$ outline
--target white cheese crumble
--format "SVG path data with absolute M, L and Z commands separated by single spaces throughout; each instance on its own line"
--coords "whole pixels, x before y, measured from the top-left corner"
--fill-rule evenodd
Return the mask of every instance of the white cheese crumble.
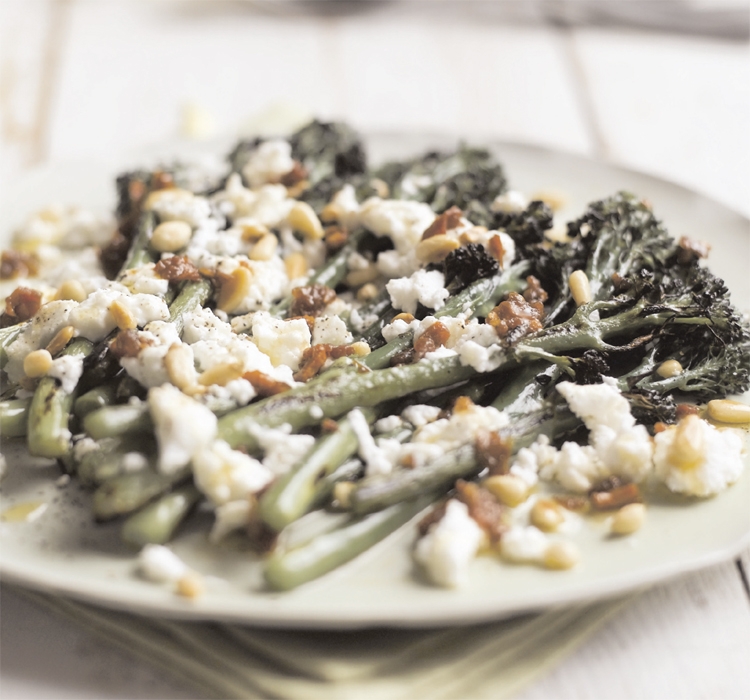
M 61 387 L 64 392 L 71 395 L 75 390 L 79 380 L 83 372 L 83 356 L 79 356 L 63 355 L 54 360 L 50 368 L 47 373 L 48 376 L 58 379 L 61 383 Z
M 524 210 L 528 205 L 528 201 L 526 197 L 521 191 L 510 190 L 497 196 L 493 201 L 490 208 L 495 212 L 518 213 Z
M 717 494 L 738 480 L 744 469 L 742 455 L 744 439 L 741 433 L 733 429 L 718 429 L 694 414 L 682 419 L 678 425 L 669 427 L 655 436 L 656 448 L 654 458 L 657 476 L 673 491 L 695 496 L 705 497 Z
M 220 541 L 233 531 L 241 529 L 247 526 L 251 520 L 254 509 L 254 502 L 249 499 L 231 501 L 216 507 L 215 512 L 215 520 L 209 535 L 209 542 L 216 543 Z
M 353 409 L 347 416 L 348 421 L 358 440 L 358 453 L 360 457 L 365 463 L 367 476 L 378 474 L 387 474 L 392 471 L 393 465 L 385 453 L 375 442 L 370 431 L 369 425 L 363 413 L 358 409 Z
M 141 550 L 138 560 L 138 567 L 141 573 L 147 580 L 157 583 L 175 583 L 190 571 L 189 567 L 170 549 L 162 545 L 148 544 Z
M 427 270 L 419 269 L 409 277 L 404 277 L 392 279 L 385 285 L 394 307 L 412 314 L 416 313 L 418 303 L 435 310 L 441 309 L 451 293 L 444 287 L 445 281 L 443 273 L 438 270 Z
M 252 339 L 256 346 L 271 359 L 271 363 L 276 367 L 285 365 L 294 370 L 298 370 L 304 351 L 310 347 L 311 341 L 311 334 L 306 321 L 302 318 L 285 320 L 276 319 L 266 312 L 259 312 L 253 317 L 252 326 Z
M 459 587 L 467 582 L 469 565 L 474 558 L 485 539 L 485 533 L 470 516 L 466 505 L 455 499 L 448 500 L 445 514 L 438 523 L 431 528 L 427 535 L 418 541 L 414 553 L 415 558 L 424 568 L 432 582 L 440 586 L 451 588 Z
M 282 475 L 286 473 L 302 459 L 312 448 L 316 439 L 310 435 L 300 434 L 291 434 L 291 426 L 286 424 L 277 429 L 257 428 L 255 436 L 260 446 L 264 451 L 263 465 L 271 472 L 276 475 Z
M 504 558 L 514 563 L 537 563 L 541 562 L 550 543 L 549 538 L 540 530 L 533 526 L 526 526 L 518 525 L 513 527 L 501 537 L 501 552 Z
M 251 153 L 247 163 L 241 172 L 251 188 L 258 188 L 264 184 L 277 182 L 294 167 L 294 161 L 291 154 L 291 146 L 287 141 L 280 139 L 274 139 L 263 142 Z
M 148 404 L 154 424 L 159 451 L 158 468 L 164 474 L 172 473 L 189 464 L 196 455 L 211 445 L 216 435 L 217 425 L 216 416 L 208 409 L 184 394 L 178 389 L 168 384 L 150 389 L 148 396 Z
M 353 337 L 351 333 L 348 329 L 345 322 L 338 315 L 322 315 L 315 319 L 312 337 L 312 344 L 346 345 L 353 341 Z
M 410 423 L 416 428 L 420 428 L 431 422 L 437 420 L 441 412 L 440 407 L 419 404 L 415 404 L 408 407 L 401 413 L 401 417 Z

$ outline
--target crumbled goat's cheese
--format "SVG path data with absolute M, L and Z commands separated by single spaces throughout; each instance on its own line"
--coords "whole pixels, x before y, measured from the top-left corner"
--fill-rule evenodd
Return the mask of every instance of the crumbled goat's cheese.
M 267 183 L 276 183 L 295 166 L 291 153 L 291 145 L 287 141 L 280 139 L 274 139 L 263 142 L 251 153 L 247 163 L 241 172 L 251 188 L 257 188 Z
M 286 219 L 295 201 L 287 197 L 287 190 L 283 185 L 271 184 L 264 184 L 254 191 L 243 186 L 239 173 L 233 173 L 228 179 L 224 190 L 214 195 L 214 200 L 221 213 L 228 217 L 232 223 L 236 225 L 242 223 L 252 224 L 275 228 L 281 225 Z
M 258 428 L 255 435 L 260 446 L 264 451 L 263 465 L 275 475 L 282 475 L 286 473 L 306 455 L 313 447 L 315 440 L 313 436 L 302 434 L 291 434 L 291 426 L 286 424 L 276 429 Z
M 353 409 L 347 416 L 348 421 L 358 440 L 358 453 L 361 459 L 365 462 L 367 475 L 382 474 L 387 474 L 392 471 L 393 465 L 381 448 L 376 444 L 371 434 L 368 423 L 363 413 L 358 409 Z
M 187 465 L 196 455 L 211 445 L 215 437 L 217 429 L 217 420 L 215 415 L 207 408 L 184 394 L 178 389 L 168 384 L 150 389 L 148 396 L 148 404 L 154 424 L 159 451 L 158 469 L 164 473 L 172 473 Z
M 703 497 L 719 493 L 738 480 L 744 470 L 743 449 L 743 435 L 736 429 L 718 429 L 706 421 L 692 415 L 683 418 L 677 426 L 672 426 L 654 436 L 656 445 L 654 459 L 657 476 L 673 491 Z
M 501 542 L 501 553 L 507 560 L 517 563 L 537 563 L 541 562 L 550 543 L 549 538 L 540 530 L 533 526 L 515 525 L 502 535 Z
M 249 499 L 243 499 L 225 503 L 216 507 L 215 512 L 215 520 L 209 535 L 209 541 L 213 543 L 219 542 L 232 532 L 246 527 L 250 521 L 254 510 L 254 502 Z
M 187 190 L 175 188 L 166 188 L 153 193 L 149 197 L 148 205 L 159 217 L 161 221 L 177 220 L 186 222 L 195 228 L 199 226 L 211 216 L 211 210 L 209 202 L 205 197 L 195 195 Z
M 311 335 L 306 321 L 302 318 L 285 320 L 277 319 L 264 312 L 260 312 L 254 315 L 252 326 L 252 339 L 256 346 L 269 357 L 274 366 L 286 365 L 293 370 L 298 370 L 304 351 L 310 347 Z
M 14 232 L 14 246 L 24 250 L 33 250 L 44 244 L 51 244 L 72 249 L 79 249 L 88 246 L 105 246 L 114 231 L 114 223 L 108 218 L 101 218 L 89 211 L 76 207 L 68 207 L 52 206 L 36 213 Z
M 347 327 L 345 322 L 337 315 L 322 315 L 315 319 L 312 337 L 312 344 L 318 344 L 343 345 L 351 343 L 353 338 Z
M 71 310 L 69 318 L 71 324 L 76 328 L 80 335 L 94 342 L 101 340 L 109 334 L 117 325 L 115 319 L 110 310 L 113 303 L 117 302 L 132 315 L 137 326 L 141 327 L 152 321 L 169 319 L 169 310 L 163 299 L 149 294 L 124 294 L 111 289 L 105 289 L 93 292 L 82 302 Z
M 420 404 L 416 404 L 408 407 L 401 412 L 401 417 L 410 423 L 416 428 L 420 428 L 429 423 L 437 420 L 440 415 L 441 411 L 440 407 Z
M 145 329 L 137 332 L 138 338 L 145 344 L 136 357 L 122 357 L 120 363 L 127 373 L 147 388 L 158 387 L 170 381 L 165 362 L 165 358 L 171 346 L 177 344 L 182 345 L 176 328 L 173 323 L 162 321 L 155 321 L 146 325 Z M 187 352 L 191 352 L 189 346 L 185 345 Z
M 146 579 L 158 583 L 175 583 L 189 572 L 188 566 L 171 550 L 163 545 L 147 544 L 140 552 L 138 560 L 138 567 L 141 573 Z
M 118 282 L 123 285 L 133 294 L 148 294 L 152 295 L 163 296 L 167 293 L 169 286 L 169 281 L 158 276 L 155 272 L 155 263 L 148 263 L 142 266 L 125 271 L 119 278 Z
M 220 506 L 234 501 L 245 500 L 265 487 L 274 477 L 273 473 L 256 459 L 231 448 L 227 443 L 221 440 L 215 440 L 193 455 L 193 473 L 196 485 L 201 492 L 206 495 L 214 506 Z
M 423 566 L 431 581 L 440 586 L 455 588 L 467 582 L 469 564 L 475 557 L 485 538 L 485 533 L 469 515 L 467 505 L 455 499 L 448 500 L 445 513 L 439 522 L 431 528 L 427 535 L 418 541 L 414 553 L 416 560 Z
M 495 212 L 518 213 L 524 210 L 528 205 L 528 201 L 525 195 L 518 191 L 510 190 L 497 196 L 493 201 L 490 208 Z
M 418 303 L 435 310 L 441 309 L 451 293 L 444 287 L 445 279 L 443 273 L 438 270 L 427 270 L 419 269 L 409 277 L 403 277 L 390 280 L 386 286 L 394 308 L 402 310 L 412 314 L 416 313 Z
M 375 432 L 382 433 L 393 432 L 403 426 L 403 421 L 399 415 L 391 415 L 378 420 L 374 425 Z
M 382 328 L 382 335 L 386 342 L 390 342 L 396 338 L 410 331 L 415 331 L 419 326 L 419 321 L 415 320 L 408 323 L 402 319 L 396 319 Z
M 68 394 L 72 394 L 75 390 L 79 380 L 83 372 L 83 356 L 79 356 L 63 355 L 52 361 L 52 365 L 48 371 L 47 375 L 58 379 L 61 383 L 62 391 Z
M 463 445 L 474 441 L 478 432 L 485 430 L 490 431 L 497 431 L 507 427 L 510 423 L 507 415 L 490 406 L 471 405 L 468 409 L 461 411 L 454 411 L 450 417 L 436 420 L 425 425 L 416 432 L 412 442 L 440 444 L 444 450 L 455 449 Z
M 4 368 L 10 380 L 15 383 L 19 382 L 24 376 L 23 363 L 26 356 L 32 351 L 45 347 L 62 328 L 70 324 L 69 319 L 71 311 L 77 307 L 77 303 L 73 301 L 52 301 L 43 305 L 39 311 L 24 328 L 14 342 L 9 344 L 5 350 L 8 358 L 7 364 Z

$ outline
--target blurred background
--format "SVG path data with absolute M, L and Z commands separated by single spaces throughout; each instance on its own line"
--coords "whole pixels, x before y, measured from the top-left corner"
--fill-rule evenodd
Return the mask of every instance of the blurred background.
M 175 138 L 202 139 L 295 124 L 310 115 L 345 119 L 367 132 L 415 130 L 454 133 L 478 142 L 489 137 L 532 143 L 609 160 L 660 175 L 702 191 L 743 212 L 750 214 L 750 3 L 746 0 L 441 0 L 0 0 L 0 184 L 49 159 L 111 158 Z

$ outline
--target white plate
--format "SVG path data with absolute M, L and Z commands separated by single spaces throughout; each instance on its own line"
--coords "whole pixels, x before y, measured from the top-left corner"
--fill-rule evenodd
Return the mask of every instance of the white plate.
M 206 594 L 194 601 L 185 601 L 166 589 L 135 577 L 133 555 L 120 544 L 117 524 L 95 525 L 90 521 L 88 496 L 72 484 L 62 490 L 54 486 L 57 466 L 31 460 L 11 443 L 3 445 L 11 466 L 2 488 L 0 511 L 19 502 L 41 499 L 50 502 L 46 513 L 34 523 L 0 523 L 0 570 L 4 580 L 114 608 L 162 616 L 244 622 L 274 626 L 347 628 L 370 625 L 433 626 L 495 619 L 522 612 L 621 594 L 735 556 L 750 540 L 750 470 L 728 491 L 713 499 L 691 500 L 665 494 L 649 501 L 648 522 L 634 537 L 609 540 L 603 520 L 582 528 L 576 539 L 584 554 L 580 566 L 568 572 L 551 572 L 532 567 L 506 565 L 491 557 L 480 557 L 472 566 L 469 586 L 456 592 L 427 587 L 415 577 L 409 553 L 415 529 L 408 526 L 339 571 L 286 594 L 263 591 L 257 559 L 237 546 L 209 547 L 205 539 L 210 516 L 201 516 L 174 542 L 174 550 L 197 570 L 223 579 L 211 581 Z M 750 299 L 750 221 L 703 196 L 661 180 L 575 156 L 521 145 L 496 145 L 513 187 L 529 193 L 553 189 L 567 196 L 566 214 L 577 215 L 587 202 L 625 188 L 649 199 L 674 236 L 691 235 L 712 243 L 711 268 L 727 280 L 735 301 L 747 312 Z M 0 223 L 4 232 L 36 207 L 55 201 L 69 201 L 92 207 L 111 207 L 111 177 L 115 170 L 99 163 L 51 167 L 23 179 L 9 196 Z M 370 138 L 374 161 L 449 143 L 444 137 L 386 135 Z

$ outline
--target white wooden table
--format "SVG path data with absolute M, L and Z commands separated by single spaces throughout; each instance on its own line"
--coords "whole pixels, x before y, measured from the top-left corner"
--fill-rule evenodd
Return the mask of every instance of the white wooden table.
M 418 13 L 388 3 L 346 16 L 263 10 L 245 2 L 140 2 L 133 0 L 0 0 L 0 187 L 27 169 L 52 160 L 120 155 L 175 136 L 190 117 L 202 132 L 231 133 L 284 103 L 323 117 L 344 118 L 363 130 L 421 129 L 525 141 L 606 159 L 675 180 L 750 215 L 750 52 L 748 44 L 654 33 L 536 25 L 513 26 L 491 21 L 466 2 L 458 14 L 428 1 Z M 750 698 L 750 552 L 742 558 L 647 591 L 550 674 L 525 691 L 523 698 Z M 0 696 L 9 698 L 188 698 L 191 691 L 5 590 L 2 594 Z

